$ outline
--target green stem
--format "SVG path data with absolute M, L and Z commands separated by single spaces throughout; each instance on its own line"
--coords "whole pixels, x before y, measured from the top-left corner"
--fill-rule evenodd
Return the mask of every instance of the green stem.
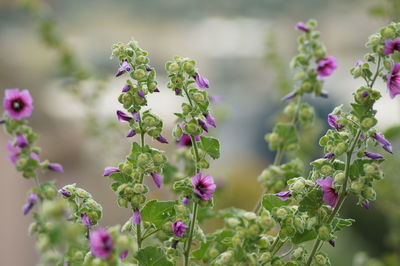
M 138 250 L 140 250 L 142 245 L 142 241 L 144 240 L 144 237 L 142 237 L 141 230 L 141 224 L 137 224 L 136 234 L 137 236 L 137 242 Z M 141 116 L 138 123 L 140 123 L 139 124 L 141 140 L 141 147 L 144 148 L 145 144 L 145 132 L 142 127 Z M 145 174 L 141 174 L 140 177 L 139 183 L 143 183 L 144 175 Z

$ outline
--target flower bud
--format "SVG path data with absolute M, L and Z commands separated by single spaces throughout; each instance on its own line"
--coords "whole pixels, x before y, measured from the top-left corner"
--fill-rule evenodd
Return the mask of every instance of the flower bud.
M 330 265 L 329 259 L 326 255 L 321 252 L 320 252 L 315 255 L 314 260 L 317 266 L 318 265 L 323 266 Z
M 280 139 L 279 135 L 276 133 L 269 133 L 271 134 L 266 134 L 265 136 L 265 140 L 272 145 L 279 145 Z
M 84 190 L 80 188 L 76 188 L 75 191 L 77 196 L 81 198 L 88 199 L 86 198 L 91 198 L 92 196 L 91 194 Z
M 359 194 L 362 190 L 364 186 L 364 184 L 363 183 L 359 181 L 354 181 L 356 182 L 352 182 L 351 185 L 351 189 L 354 193 Z
M 230 227 L 234 228 L 238 226 L 239 224 L 240 226 L 240 221 L 236 218 L 231 217 L 231 218 L 226 219 L 226 224 Z
M 175 205 L 175 209 L 177 213 L 186 213 L 187 208 L 185 207 L 187 206 L 183 205 L 179 204 L 180 205 Z
M 330 165 L 325 165 L 321 167 L 320 171 L 323 175 L 327 175 L 331 174 L 331 173 L 333 169 Z
M 148 127 L 152 127 L 156 126 L 159 122 L 156 118 L 150 115 L 149 116 L 145 116 L 143 119 L 143 124 Z
M 221 257 L 222 262 L 227 263 L 229 263 L 231 260 L 233 256 L 233 251 L 228 251 L 224 252 L 220 255 Z
M 366 118 L 364 118 L 361 122 L 362 127 L 367 128 L 365 129 L 369 129 L 376 125 L 376 119 L 368 117 Z
M 185 126 L 185 131 L 189 134 L 193 136 L 196 136 L 200 134 L 200 127 L 195 123 L 187 123 Z
M 133 188 L 133 192 L 139 194 L 146 193 L 148 190 L 145 185 L 141 184 L 142 183 L 139 183 L 135 184 Z
M 341 142 L 337 144 L 334 150 L 334 154 L 337 156 L 339 156 L 343 154 L 345 151 L 346 153 L 347 148 L 347 144 L 345 142 Z
M 251 221 L 256 219 L 257 217 L 257 215 L 253 212 L 245 212 L 247 213 L 243 213 L 245 214 L 243 215 L 246 220 Z
M 144 64 L 148 62 L 148 58 L 146 56 L 140 55 L 136 57 L 136 63 L 139 64 Z
M 384 28 L 383 28 L 380 33 L 381 33 L 382 37 L 386 39 L 391 39 L 395 37 L 395 30 L 392 26 L 388 26 Z
M 127 208 L 128 206 L 128 201 L 123 198 L 119 197 L 117 200 L 117 203 L 119 207 L 122 207 Z
M 379 35 L 377 34 L 373 34 L 375 35 L 371 35 L 368 40 L 367 45 L 370 46 L 374 46 L 380 43 L 380 39 L 381 39 Z
M 330 239 L 331 239 L 331 232 L 330 227 L 329 227 L 326 225 L 321 225 L 323 226 L 319 227 L 318 231 L 318 235 L 319 239 L 324 240 L 322 241 L 326 241 Z
M 214 258 L 219 255 L 219 253 L 218 249 L 214 248 L 211 248 L 210 250 L 209 248 L 208 255 L 210 258 Z
M 199 168 L 206 169 L 208 169 L 210 165 L 209 164 L 205 159 L 201 159 L 203 160 L 200 160 L 199 165 L 198 163 Z
M 199 92 L 197 92 L 192 95 L 193 96 L 193 100 L 197 103 L 201 103 L 205 101 L 205 98 L 203 94 Z
M 151 160 L 149 155 L 146 153 L 142 153 L 138 155 L 137 160 L 138 165 L 141 166 L 145 165 L 145 164 L 149 163 L 150 159 Z
M 263 253 L 262 253 L 259 259 L 260 263 L 264 264 L 270 262 L 272 258 L 272 256 L 270 252 L 265 252 Z
M 325 146 L 327 143 L 329 139 L 329 137 L 328 136 L 324 136 L 320 138 L 319 143 L 320 146 Z
M 132 94 L 126 93 L 125 93 L 122 95 L 121 102 L 124 106 L 128 106 L 132 105 L 133 101 L 133 99 L 131 95 Z
M 300 190 L 303 190 L 305 186 L 304 182 L 301 180 L 297 180 L 297 181 L 291 184 L 290 185 L 290 190 L 293 192 L 298 193 L 302 191 Z
M 183 66 L 184 70 L 188 73 L 192 72 L 193 71 L 195 66 L 195 62 L 193 61 L 188 61 L 190 62 L 185 62 Z
M 309 82 L 304 82 L 301 87 L 301 90 L 305 92 L 311 92 L 313 88 L 312 84 Z
M 146 199 L 146 197 L 145 196 L 141 194 L 136 194 L 138 195 L 134 195 L 132 198 L 131 203 L 135 206 L 139 206 L 139 205 L 144 203 Z
M 177 72 L 180 68 L 178 64 L 174 62 L 174 63 L 169 64 L 168 69 L 168 71 L 173 72 Z
M 375 190 L 371 187 L 367 187 L 363 190 L 362 194 L 365 198 L 365 199 L 373 201 L 374 200 L 376 200 L 376 194 Z
M 337 173 L 334 177 L 334 183 L 340 185 L 342 185 L 344 182 L 345 178 L 345 174 L 342 172 Z
M 295 217 L 293 223 L 295 227 L 298 232 L 302 232 L 304 230 L 305 224 L 303 219 L 299 217 Z
M 275 225 L 275 220 L 270 216 L 261 216 L 259 221 L 261 226 L 265 228 L 267 230 L 268 230 L 272 229 Z
M 301 246 L 297 248 L 293 251 L 292 256 L 292 258 L 297 259 L 297 260 L 303 258 L 306 254 L 306 249 L 305 251 L 304 247 L 301 247 Z
M 255 236 L 259 235 L 260 231 L 260 229 L 258 225 L 257 224 L 253 224 L 249 226 L 248 230 L 251 235 Z
M 136 69 L 133 73 L 133 78 L 137 80 L 139 80 L 143 79 L 146 75 L 146 74 L 145 70 L 141 69 Z
M 294 75 L 294 80 L 301 80 L 305 78 L 305 73 L 303 72 L 299 72 Z
M 121 231 L 121 232 L 125 233 L 126 232 L 131 232 L 133 229 L 133 227 L 131 219 L 130 219 L 122 226 Z
M 191 110 L 192 109 L 191 106 L 185 103 L 183 103 L 182 106 L 182 110 L 183 114 L 188 114 Z
M 278 208 L 276 211 L 276 215 L 278 219 L 284 219 L 288 214 L 287 210 L 283 208 Z

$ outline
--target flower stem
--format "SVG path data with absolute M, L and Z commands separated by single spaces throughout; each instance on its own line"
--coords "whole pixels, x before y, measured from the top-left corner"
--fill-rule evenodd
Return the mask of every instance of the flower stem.
M 144 238 L 142 238 L 141 231 L 141 223 L 137 224 L 137 228 L 136 232 L 137 238 L 137 242 L 138 250 L 140 250 L 142 245 L 142 240 L 144 240 Z M 143 129 L 141 119 L 141 115 L 138 122 L 139 123 L 141 140 L 141 147 L 144 148 L 145 144 L 145 133 Z M 141 173 L 139 182 L 142 183 L 143 183 L 143 181 L 144 175 L 142 174 Z

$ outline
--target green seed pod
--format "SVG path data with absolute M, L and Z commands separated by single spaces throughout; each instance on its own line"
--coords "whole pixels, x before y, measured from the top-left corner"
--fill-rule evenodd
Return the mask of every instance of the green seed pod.
M 151 158 L 149 154 L 145 153 L 140 153 L 142 154 L 139 154 L 137 158 L 137 162 L 139 166 L 143 166 L 150 162 L 151 160 Z
M 119 207 L 122 207 L 127 208 L 128 206 L 128 201 L 123 198 L 119 197 L 117 200 L 117 203 Z
M 320 171 L 323 175 L 327 175 L 332 174 L 330 173 L 334 170 L 333 169 L 330 165 L 325 165 L 321 167 Z
M 176 72 L 179 71 L 180 68 L 178 64 L 174 62 L 174 63 L 169 64 L 168 69 L 168 71 L 172 72 Z
M 367 187 L 363 190 L 362 195 L 368 200 L 376 200 L 376 194 L 375 190 L 371 187 Z
M 205 101 L 205 98 L 203 94 L 199 92 L 197 92 L 192 95 L 193 99 L 196 103 L 201 103 Z
M 132 75 L 134 79 L 139 80 L 143 79 L 145 76 L 146 78 L 146 74 L 145 70 L 141 69 L 136 69 L 133 73 L 133 75 Z
M 288 214 L 287 210 L 283 208 L 278 208 L 276 211 L 276 215 L 278 219 L 284 219 Z
M 331 235 L 331 231 L 330 227 L 329 227 L 326 225 L 321 225 L 323 226 L 319 227 L 318 231 L 318 235 L 319 239 L 324 240 L 322 241 L 327 241 L 331 239 L 332 238 Z
M 132 105 L 133 101 L 133 99 L 131 95 L 132 94 L 126 93 L 124 93 L 121 99 L 121 102 L 124 106 L 128 106 Z
M 345 174 L 342 172 L 337 173 L 334 177 L 334 183 L 340 185 L 342 185 L 344 182 L 345 178 Z
M 358 194 L 363 190 L 364 184 L 362 182 L 356 181 L 357 182 L 352 182 L 351 185 L 351 189 L 354 193 Z
M 138 183 L 136 184 L 135 184 L 133 188 L 133 192 L 139 194 L 146 193 L 148 190 L 146 186 L 142 184 Z

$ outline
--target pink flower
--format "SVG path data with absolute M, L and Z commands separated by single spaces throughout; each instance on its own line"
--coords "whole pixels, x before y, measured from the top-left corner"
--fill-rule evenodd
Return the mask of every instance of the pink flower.
M 30 117 L 32 113 L 33 107 L 32 102 L 32 98 L 28 90 L 21 91 L 17 88 L 5 90 L 5 97 L 3 102 L 3 106 L 7 113 L 10 117 L 16 120 L 20 120 L 23 118 Z
M 305 32 L 309 32 L 310 30 L 310 28 L 303 22 L 298 22 L 295 27 L 295 29 Z
M 338 199 L 338 195 L 334 188 L 333 187 L 333 179 L 330 177 L 328 177 L 324 179 L 317 179 L 316 182 L 318 184 L 321 186 L 323 193 L 323 201 L 327 204 L 333 208 L 337 203 Z
M 91 232 L 89 237 L 90 241 L 90 246 L 91 252 L 93 256 L 105 259 L 109 257 L 110 257 L 111 254 L 113 249 L 113 242 L 111 236 L 106 230 L 102 228 L 98 228 L 97 230 Z
M 179 220 L 177 221 L 175 221 L 172 225 L 173 232 L 175 236 L 180 237 L 186 232 L 187 226 L 183 221 Z
M 385 40 L 384 52 L 382 53 L 385 55 L 393 54 L 395 50 L 400 51 L 400 38 L 393 40 Z
M 320 77 L 323 77 L 330 76 L 337 67 L 337 61 L 335 57 L 331 56 L 328 56 L 317 61 L 317 72 Z
M 154 182 L 159 189 L 161 187 L 163 178 L 162 177 L 160 174 L 153 172 L 151 172 L 151 175 Z
M 292 196 L 290 191 L 281 191 L 281 192 L 274 194 L 276 196 L 282 200 L 283 201 L 287 200 L 288 198 Z
M 8 157 L 11 162 L 15 165 L 19 157 L 19 156 L 21 149 L 19 147 L 15 147 L 12 143 L 13 142 L 8 142 L 7 145 L 7 149 L 8 149 L 10 154 L 9 157 Z
M 398 94 L 400 94 L 400 73 L 399 75 L 400 69 L 400 63 L 396 63 L 393 67 L 392 72 L 387 75 L 386 77 L 387 81 L 387 85 L 389 92 L 391 98 L 393 98 Z
M 213 196 L 213 194 L 216 188 L 216 186 L 212 177 L 213 176 L 202 176 L 202 173 L 197 173 L 196 175 L 191 178 L 191 182 L 194 188 L 194 192 L 204 200 L 211 200 Z

